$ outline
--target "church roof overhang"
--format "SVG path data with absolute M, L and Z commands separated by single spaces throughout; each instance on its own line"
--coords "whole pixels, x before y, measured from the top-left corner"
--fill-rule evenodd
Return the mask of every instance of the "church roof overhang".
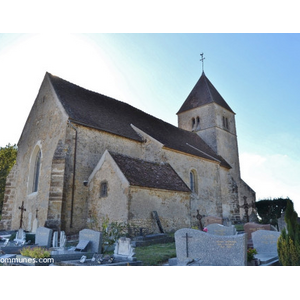
M 63 106 L 71 121 L 78 124 L 140 142 L 144 141 L 140 134 L 132 127 L 132 124 L 159 142 L 166 147 L 185 153 L 193 155 L 213 161 L 220 160 L 224 166 L 230 166 L 211 149 L 196 133 L 184 130 L 146 113 L 128 104 L 95 92 L 90 91 L 69 82 L 60 78 L 47 73 L 49 77 L 57 97 Z

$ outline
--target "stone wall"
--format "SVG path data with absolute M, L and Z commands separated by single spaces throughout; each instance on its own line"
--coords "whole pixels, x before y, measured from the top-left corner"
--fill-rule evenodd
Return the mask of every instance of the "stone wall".
M 26 210 L 23 221 L 24 229 L 31 230 L 32 223 L 36 214 L 36 208 L 38 212 L 39 223 L 43 225 L 47 219 L 48 209 L 48 204 L 52 165 L 52 159 L 58 143 L 60 139 L 64 140 L 65 130 L 67 122 L 67 117 L 64 111 L 55 95 L 46 75 L 36 99 L 28 117 L 18 144 L 18 152 L 16 164 L 15 189 L 14 201 L 10 208 L 12 213 L 11 224 L 11 229 L 19 229 L 20 219 L 20 211 L 18 208 L 24 200 L 24 206 Z M 40 169 L 38 191 L 32 193 L 32 181 L 35 161 L 34 152 L 38 147 L 41 151 L 41 165 Z M 10 188 L 7 185 L 7 190 Z
M 6 179 L 6 187 L 4 197 L 3 207 L 2 214 L 2 218 L 0 222 L 0 230 L 12 230 L 11 226 L 12 216 L 15 198 L 16 192 L 16 185 L 15 176 L 16 178 L 17 165 L 15 164 L 12 168 Z
M 65 143 L 68 149 L 66 158 L 65 181 L 64 191 L 63 214 L 62 218 L 63 222 L 62 227 L 67 233 L 75 233 L 84 228 L 89 217 L 90 218 L 88 196 L 89 190 L 84 184 L 89 178 L 106 150 L 136 157 L 141 157 L 141 143 L 108 133 L 103 131 L 90 128 L 78 124 L 72 123 L 72 126 L 68 126 Z M 76 149 L 74 191 L 73 190 L 74 162 L 75 137 L 77 131 L 77 142 Z
M 103 223 L 108 218 L 109 222 L 128 223 L 128 192 L 129 186 L 128 182 L 121 173 L 109 154 L 107 153 L 101 162 L 101 168 L 90 178 L 88 186 L 89 193 L 88 202 L 88 213 L 87 226 L 96 230 L 102 230 Z M 100 187 L 102 182 L 107 182 L 107 195 L 103 197 L 100 193 Z
M 157 211 L 159 217 L 164 231 L 169 232 L 182 228 L 191 227 L 190 200 L 190 194 L 188 193 L 146 188 L 136 187 L 130 186 L 128 208 L 129 213 L 128 222 L 132 227 L 147 228 L 150 232 L 159 233 L 159 228 L 155 220 L 152 215 L 152 211 Z

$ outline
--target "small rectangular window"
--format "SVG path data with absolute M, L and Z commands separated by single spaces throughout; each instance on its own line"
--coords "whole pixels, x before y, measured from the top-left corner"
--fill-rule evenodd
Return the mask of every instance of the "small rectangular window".
M 107 183 L 108 182 L 105 181 L 101 182 L 100 189 L 100 197 L 107 197 L 107 193 L 108 191 L 107 187 Z
M 229 125 L 228 118 L 223 116 L 223 128 L 227 129 L 228 131 L 229 129 Z

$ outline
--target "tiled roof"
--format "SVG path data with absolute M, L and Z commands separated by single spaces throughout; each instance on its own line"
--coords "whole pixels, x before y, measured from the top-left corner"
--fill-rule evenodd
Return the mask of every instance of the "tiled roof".
M 132 124 L 161 143 L 168 148 L 214 161 L 220 162 L 223 167 L 232 168 L 224 159 L 216 154 L 196 133 L 187 131 L 174 126 L 150 115 L 128 104 L 100 94 L 85 89 L 60 78 L 47 73 L 54 89 L 67 114 L 72 121 L 78 124 L 108 132 L 138 141 L 143 141 L 142 137 L 138 135 L 131 125 Z
M 177 114 L 179 114 L 185 111 L 211 103 L 215 103 L 230 111 L 230 112 L 234 112 L 232 110 L 226 102 L 213 85 L 206 76 L 204 72 L 203 72 L 200 78 L 181 107 Z
M 190 190 L 180 177 L 168 163 L 156 163 L 134 158 L 120 154 L 110 152 L 111 155 L 116 163 L 119 167 L 122 172 L 132 186 L 136 186 L 152 188 L 168 190 L 186 192 L 190 192 Z

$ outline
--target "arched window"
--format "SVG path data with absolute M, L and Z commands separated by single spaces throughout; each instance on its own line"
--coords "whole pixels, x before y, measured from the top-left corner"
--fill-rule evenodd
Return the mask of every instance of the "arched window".
M 196 124 L 195 118 L 192 118 L 192 132 L 195 128 L 195 124 Z
M 39 180 L 40 171 L 41 157 L 41 150 L 39 149 L 36 155 L 35 159 L 34 168 L 33 179 L 32 192 L 37 192 L 38 188 Z
M 198 129 L 199 131 L 200 127 L 200 117 L 197 117 L 196 120 L 196 129 Z
M 192 192 L 197 193 L 197 174 L 195 170 L 191 170 L 190 173 L 190 188 Z
M 42 157 L 41 144 L 39 141 L 34 148 L 31 155 L 29 162 L 29 170 L 28 175 L 27 190 L 28 194 L 36 193 L 38 191 L 40 180 L 41 167 L 42 163 Z

